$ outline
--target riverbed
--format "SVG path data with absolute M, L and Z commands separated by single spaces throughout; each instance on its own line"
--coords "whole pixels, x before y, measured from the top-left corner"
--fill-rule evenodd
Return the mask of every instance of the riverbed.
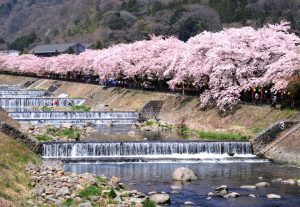
M 300 187 L 295 185 L 278 183 L 273 183 L 272 179 L 280 178 L 285 179 L 296 178 L 300 179 L 300 169 L 286 166 L 269 162 L 228 162 L 224 163 L 221 160 L 210 163 L 203 162 L 199 163 L 130 163 L 76 164 L 65 164 L 64 170 L 79 173 L 88 172 L 99 175 L 104 175 L 110 178 L 112 175 L 119 176 L 124 183 L 131 189 L 136 189 L 145 193 L 153 191 L 162 191 L 171 193 L 170 185 L 177 185 L 182 187 L 178 194 L 171 194 L 171 202 L 169 207 L 184 206 L 184 201 L 192 201 L 196 206 L 227 207 L 271 207 L 275 206 L 290 207 L 295 207 L 300 206 Z M 172 181 L 172 172 L 179 167 L 187 167 L 194 170 L 200 179 L 194 181 L 185 183 Z M 214 191 L 214 189 L 221 185 L 228 185 L 230 191 L 239 192 L 241 196 L 234 199 L 227 199 L 220 197 L 212 197 L 209 201 L 207 194 Z M 253 185 L 261 181 L 258 177 L 263 177 L 263 181 L 271 183 L 271 187 L 252 190 L 239 189 L 241 185 Z M 265 198 L 268 193 L 280 194 L 283 198 L 275 200 Z M 249 193 L 257 196 L 256 198 L 248 197 Z

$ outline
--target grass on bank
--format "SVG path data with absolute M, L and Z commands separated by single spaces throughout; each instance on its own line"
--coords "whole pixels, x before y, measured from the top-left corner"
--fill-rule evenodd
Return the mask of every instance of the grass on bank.
M 249 139 L 250 137 L 245 135 L 234 133 L 225 132 L 211 131 L 206 131 L 194 130 L 189 128 L 184 124 L 182 124 L 178 126 L 172 125 L 170 124 L 157 122 L 153 120 L 148 120 L 144 123 L 146 127 L 147 126 L 150 126 L 157 125 L 162 128 L 165 129 L 169 130 L 173 130 L 180 134 L 181 135 L 186 139 L 195 137 L 203 139 L 220 141 L 224 140 L 225 141 L 245 141 Z M 262 130 L 260 129 L 255 129 L 258 130 Z
M 80 197 L 85 198 L 83 199 L 87 199 L 91 196 L 100 196 L 102 191 L 102 188 L 95 186 L 89 186 L 85 188 L 79 193 Z
M 4 134 L 0 132 L 0 193 L 0 197 L 8 201 L 16 202 L 21 203 L 25 203 L 26 199 L 29 195 L 30 190 L 29 183 L 29 175 L 27 175 L 25 168 L 29 163 L 35 164 L 39 164 L 41 162 L 40 158 L 28 149 L 23 145 L 10 138 Z M 5 207 L 5 204 L 0 199 L 0 206 L 3 204 Z M 22 205 L 26 207 L 26 204 Z
M 227 140 L 238 141 L 245 141 L 249 139 L 249 137 L 239 134 L 225 132 L 209 131 L 202 131 L 189 129 L 188 127 L 184 126 L 180 128 L 177 128 L 177 131 L 185 138 L 197 137 L 203 139 L 214 140 L 218 141 L 222 140 L 227 141 Z
M 79 140 L 81 136 L 81 132 L 80 128 L 74 127 L 76 128 L 62 128 L 64 129 L 58 128 L 51 128 L 47 129 L 47 134 L 53 136 L 64 137 L 70 139 L 74 139 Z M 46 134 L 45 136 L 47 136 Z
M 74 111 L 78 111 L 87 112 L 91 111 L 91 107 L 83 104 L 81 105 L 79 105 L 71 106 L 71 110 Z
M 45 142 L 50 141 L 53 139 L 49 136 L 45 135 L 40 135 L 36 136 L 36 138 L 37 139 L 41 142 Z
M 42 135 L 39 135 L 35 136 L 35 138 L 42 142 L 47 142 L 55 139 L 55 137 L 57 137 L 69 139 L 74 139 L 77 141 L 79 141 L 81 137 L 81 129 L 76 127 L 74 128 L 55 128 L 51 127 L 53 128 L 48 128 L 46 133 Z

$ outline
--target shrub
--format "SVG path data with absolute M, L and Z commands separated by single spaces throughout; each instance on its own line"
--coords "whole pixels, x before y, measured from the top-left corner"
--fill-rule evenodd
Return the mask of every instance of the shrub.
M 70 198 L 66 199 L 63 203 L 63 205 L 69 206 L 73 205 L 73 201 L 74 203 L 73 199 Z
M 115 189 L 111 189 L 109 193 L 108 192 L 108 197 L 111 199 L 115 199 L 113 198 L 117 197 L 117 195 L 114 190 Z
M 51 137 L 50 137 L 46 135 L 40 135 L 36 136 L 36 139 L 40 140 L 38 141 L 46 142 L 51 140 Z
M 87 187 L 80 192 L 79 195 L 84 198 L 87 198 L 91 196 L 100 196 L 102 191 L 102 189 L 98 187 L 94 186 L 89 186 Z
M 153 201 L 151 201 L 148 197 L 143 203 L 143 207 L 156 207 L 156 203 Z

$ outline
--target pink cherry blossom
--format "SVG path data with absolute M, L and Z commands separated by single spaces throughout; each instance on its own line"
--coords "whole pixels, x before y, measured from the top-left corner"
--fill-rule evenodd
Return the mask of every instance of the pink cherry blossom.
M 281 24 L 267 25 L 259 29 L 249 27 L 225 29 L 215 33 L 205 31 L 191 38 L 185 43 L 174 37 L 160 37 L 152 36 L 150 40 L 139 41 L 129 44 L 120 44 L 101 50 L 89 50 L 78 55 L 70 55 L 66 54 L 47 58 L 42 58 L 31 55 L 14 56 L 0 55 L 0 70 L 18 73 L 28 73 L 40 75 L 46 73 L 65 75 L 69 72 L 84 75 L 97 75 L 103 80 L 118 79 L 143 82 L 149 80 L 158 80 L 167 82 L 170 88 L 181 88 L 192 85 L 196 88 L 201 89 L 200 102 L 203 107 L 216 106 L 222 112 L 234 109 L 239 103 L 240 94 L 243 89 L 270 86 L 272 90 L 280 90 L 288 88 L 289 80 L 300 68 L 300 57 L 296 51 L 300 41 L 299 37 L 289 32 L 290 28 L 288 23 L 282 22 Z

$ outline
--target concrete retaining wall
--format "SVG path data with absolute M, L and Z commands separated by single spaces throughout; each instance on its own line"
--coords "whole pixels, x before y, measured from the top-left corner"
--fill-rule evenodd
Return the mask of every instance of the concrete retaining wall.
M 4 133 L 10 137 L 23 144 L 33 151 L 38 154 L 41 154 L 42 152 L 42 146 L 40 142 L 37 139 L 33 138 L 30 137 L 22 133 L 22 132 L 6 123 L 1 122 L 0 125 L 0 131 Z
M 277 138 L 279 134 L 289 129 L 299 123 L 300 122 L 296 121 L 284 120 L 286 121 L 282 121 L 276 122 L 269 127 L 263 131 L 257 136 L 251 140 L 251 142 L 253 146 L 253 150 L 255 154 L 260 154 L 260 151 L 269 144 Z

